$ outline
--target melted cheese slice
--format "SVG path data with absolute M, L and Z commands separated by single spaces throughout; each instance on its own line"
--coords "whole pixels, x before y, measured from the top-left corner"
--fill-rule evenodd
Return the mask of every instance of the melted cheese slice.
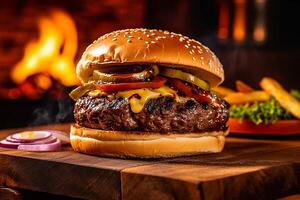
M 119 92 L 115 95 L 118 97 L 122 97 L 128 99 L 131 107 L 132 112 L 137 113 L 138 113 L 142 110 L 145 105 L 150 99 L 154 99 L 159 97 L 162 96 L 176 96 L 176 100 L 178 98 L 175 91 L 170 88 L 166 86 L 163 86 L 163 87 L 156 89 L 145 89 L 147 88 L 141 89 L 131 90 Z M 142 98 L 131 97 L 136 94 L 138 95 Z

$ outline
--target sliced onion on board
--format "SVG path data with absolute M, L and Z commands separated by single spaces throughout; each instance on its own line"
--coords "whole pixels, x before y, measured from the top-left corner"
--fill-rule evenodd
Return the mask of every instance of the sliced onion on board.
M 14 143 L 25 144 L 36 144 L 45 143 L 49 143 L 53 142 L 56 138 L 55 136 L 51 135 L 51 136 L 44 139 L 36 140 L 31 140 L 33 141 L 28 140 L 24 142 L 23 140 L 18 140 L 14 139 L 10 136 L 9 135 L 6 139 L 6 141 Z
M 61 147 L 61 142 L 58 138 L 54 143 L 44 144 L 31 144 L 33 145 L 26 144 L 22 144 L 18 146 L 19 151 L 20 150 L 33 151 L 55 151 L 60 149 Z
M 13 139 L 11 135 L 7 137 L 6 136 L 6 141 L 14 143 L 20 143 L 20 140 L 14 139 Z M 30 142 L 29 140 L 28 142 Z
M 51 136 L 45 139 L 40 140 L 31 142 L 18 142 L 14 140 L 11 140 L 10 137 L 7 137 L 4 141 L 3 139 L 0 143 L 3 141 L 7 142 L 5 143 L 10 143 L 18 145 L 25 144 L 46 144 L 55 142 L 58 139 L 54 136 Z
M 21 143 L 16 143 L 10 142 L 6 140 L 2 140 L 1 142 L 0 140 L 0 147 L 8 148 L 12 148 L 17 149 L 20 144 Z
M 17 140 L 19 140 L 21 142 L 30 142 L 38 140 L 45 139 L 51 136 L 52 135 L 51 132 L 47 131 L 23 131 L 25 132 L 18 133 L 11 135 L 11 138 Z
M 25 131 L 27 132 L 22 132 L 14 134 L 9 136 L 5 139 L 0 141 L 0 147 L 11 148 L 22 150 L 31 151 L 54 151 L 60 149 L 61 145 L 69 143 L 69 139 L 68 134 L 65 133 L 61 131 Z

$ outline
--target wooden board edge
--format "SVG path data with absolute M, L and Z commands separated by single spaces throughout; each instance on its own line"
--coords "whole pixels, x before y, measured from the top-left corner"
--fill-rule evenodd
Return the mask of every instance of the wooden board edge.
M 0 157 L 0 185 L 15 188 L 21 188 L 27 190 L 42 192 L 46 192 L 51 194 L 67 196 L 78 198 L 91 199 L 120 199 L 121 194 L 120 171 L 116 170 L 103 169 L 57 162 L 50 160 L 41 160 L 24 157 L 18 157 L 2 154 Z
M 274 199 L 299 193 L 300 189 L 300 163 L 282 163 L 277 165 L 264 168 L 254 171 L 204 182 L 197 182 L 165 177 L 139 173 L 135 173 L 131 170 L 126 169 L 121 171 L 121 193 L 122 199 L 127 200 L 137 199 L 144 195 L 143 199 L 153 200 L 156 199 L 258 199 Z M 137 170 L 140 167 L 136 167 Z

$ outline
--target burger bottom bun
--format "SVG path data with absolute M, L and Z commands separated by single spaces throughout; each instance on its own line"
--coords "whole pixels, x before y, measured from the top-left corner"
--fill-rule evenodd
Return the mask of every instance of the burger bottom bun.
M 133 158 L 152 158 L 175 157 L 187 155 L 192 155 L 208 153 L 217 153 L 222 151 L 225 143 L 225 137 L 228 133 L 228 131 L 209 132 L 203 133 L 175 134 L 167 134 L 165 135 L 157 133 L 146 134 L 134 132 L 118 131 L 107 131 L 96 129 L 85 128 L 77 125 L 72 125 L 71 130 L 70 139 L 72 147 L 75 151 L 87 154 L 110 157 Z

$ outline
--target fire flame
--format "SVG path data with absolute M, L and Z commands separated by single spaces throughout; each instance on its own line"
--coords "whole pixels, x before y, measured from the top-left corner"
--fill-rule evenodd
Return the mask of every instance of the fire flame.
M 53 10 L 49 16 L 39 18 L 38 22 L 39 32 L 40 34 L 38 40 L 29 42 L 26 46 L 23 59 L 15 65 L 11 73 L 11 78 L 15 83 L 20 84 L 25 81 L 27 77 L 36 74 L 41 74 L 37 82 L 41 88 L 47 89 L 51 87 L 51 79 L 48 77 L 51 76 L 65 86 L 70 86 L 78 84 L 78 80 L 75 73 L 75 68 L 74 59 L 77 49 L 77 33 L 75 25 L 71 17 L 63 11 L 57 10 Z

